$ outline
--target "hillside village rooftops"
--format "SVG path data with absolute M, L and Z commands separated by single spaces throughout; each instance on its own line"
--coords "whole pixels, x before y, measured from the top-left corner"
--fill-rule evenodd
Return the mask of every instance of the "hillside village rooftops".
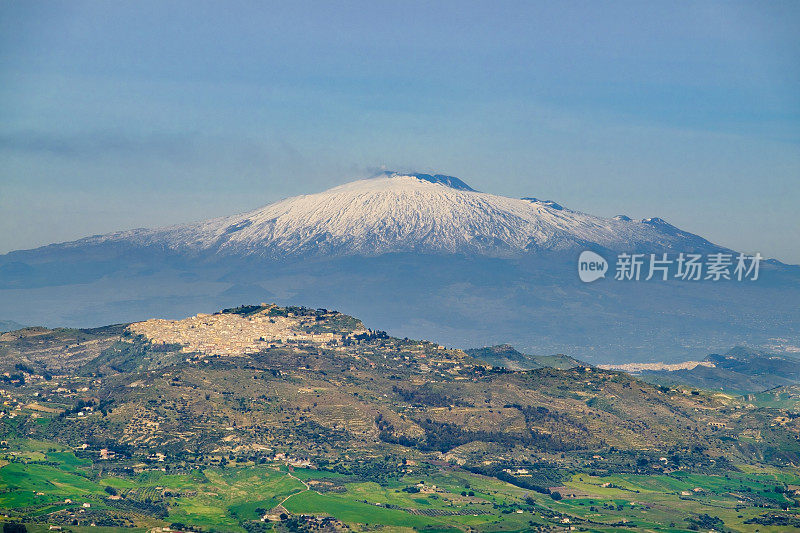
M 239 355 L 245 353 L 255 353 L 282 343 L 307 342 L 333 347 L 340 337 L 330 332 L 318 332 L 310 333 L 301 329 L 314 323 L 307 317 L 293 317 L 269 316 L 266 312 L 247 317 L 232 313 L 221 313 L 212 315 L 201 314 L 181 320 L 153 319 L 129 325 L 129 330 L 148 339 L 151 343 L 164 345 L 169 344 L 180 345 L 183 353 L 198 353 L 208 355 Z M 361 330 L 353 332 L 353 335 L 366 332 Z

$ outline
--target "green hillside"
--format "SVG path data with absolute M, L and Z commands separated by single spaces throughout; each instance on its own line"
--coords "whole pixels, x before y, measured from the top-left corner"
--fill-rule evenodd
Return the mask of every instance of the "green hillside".
M 561 354 L 545 356 L 527 354 L 520 352 L 510 345 L 504 344 L 488 347 L 464 350 L 469 355 L 477 359 L 488 362 L 492 365 L 507 368 L 511 370 L 529 370 L 547 367 L 561 369 L 565 369 L 589 365 L 571 357 Z

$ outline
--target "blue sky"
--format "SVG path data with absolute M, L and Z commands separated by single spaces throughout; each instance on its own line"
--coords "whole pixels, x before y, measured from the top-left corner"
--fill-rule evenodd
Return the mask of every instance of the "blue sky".
M 655 216 L 727 246 L 800 264 L 800 3 L 794 2 L 284 2 L 24 2 L 0 3 L 0 252 L 133 227 L 166 225 L 245 211 L 287 196 L 321 190 L 382 168 L 443 172 L 461 177 L 474 188 L 503 195 L 551 198 L 571 208 L 601 215 Z

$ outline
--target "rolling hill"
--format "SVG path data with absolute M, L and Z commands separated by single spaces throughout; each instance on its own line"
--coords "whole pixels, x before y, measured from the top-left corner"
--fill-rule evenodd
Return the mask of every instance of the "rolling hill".
M 604 370 L 571 361 L 568 369 L 540 365 L 566 363 L 566 358 L 543 358 L 536 369 L 513 371 L 485 362 L 477 356 L 518 357 L 508 345 L 468 353 L 430 342 L 394 337 L 336 311 L 260 304 L 175 320 L 156 319 L 91 329 L 27 328 L 0 335 L 0 393 L 0 511 L 39 530 L 56 523 L 81 532 L 96 525 L 123 532 L 125 527 L 237 532 L 311 530 L 400 531 L 411 523 L 419 530 L 438 531 L 556 528 L 568 523 L 592 531 L 618 531 L 620 527 L 670 531 L 677 520 L 687 528 L 733 526 L 738 531 L 792 525 L 796 468 L 800 461 L 800 428 L 796 412 L 725 394 L 652 385 L 622 372 Z
M 489 347 L 468 349 L 464 352 L 471 356 L 499 367 L 504 367 L 513 370 L 528 370 L 548 367 L 560 369 L 567 369 L 588 365 L 571 357 L 561 354 L 546 356 L 525 354 L 520 352 L 510 345 L 505 344 Z
M 699 395 L 649 385 L 626 374 L 546 357 L 532 370 L 510 371 L 478 359 L 489 351 L 467 353 L 428 342 L 400 339 L 365 327 L 360 320 L 332 311 L 263 304 L 175 320 L 154 319 L 133 324 L 83 330 L 30 328 L 0 336 L 3 371 L 14 395 L 38 405 L 54 404 L 63 414 L 46 425 L 25 426 L 32 436 L 55 439 L 69 444 L 118 445 L 175 453 L 181 450 L 205 453 L 244 446 L 292 447 L 293 453 L 333 456 L 358 449 L 369 455 L 397 447 L 444 454 L 452 460 L 475 465 L 513 452 L 593 452 L 610 446 L 620 450 L 659 453 L 701 445 L 715 456 L 748 458 L 755 451 L 740 444 L 735 436 L 757 428 L 762 437 L 761 455 L 769 448 L 777 461 L 798 461 L 789 428 L 773 429 L 769 438 L 758 413 L 742 413 L 724 396 Z M 301 436 L 302 427 L 320 437 L 316 440 Z M 77 418 L 83 406 L 95 407 Z M 542 365 L 545 361 L 565 368 Z

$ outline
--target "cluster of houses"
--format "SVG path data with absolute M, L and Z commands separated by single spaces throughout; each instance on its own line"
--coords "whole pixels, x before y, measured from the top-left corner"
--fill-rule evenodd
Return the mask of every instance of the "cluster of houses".
M 329 332 L 308 333 L 306 326 L 313 324 L 314 317 L 276 316 L 269 316 L 269 312 L 265 311 L 248 316 L 229 313 L 201 314 L 181 320 L 153 319 L 129 325 L 129 330 L 135 334 L 144 336 L 153 344 L 173 344 L 181 346 L 181 351 L 185 353 L 226 356 L 256 353 L 266 349 L 294 343 L 311 343 L 332 347 L 338 344 L 342 336 Z

